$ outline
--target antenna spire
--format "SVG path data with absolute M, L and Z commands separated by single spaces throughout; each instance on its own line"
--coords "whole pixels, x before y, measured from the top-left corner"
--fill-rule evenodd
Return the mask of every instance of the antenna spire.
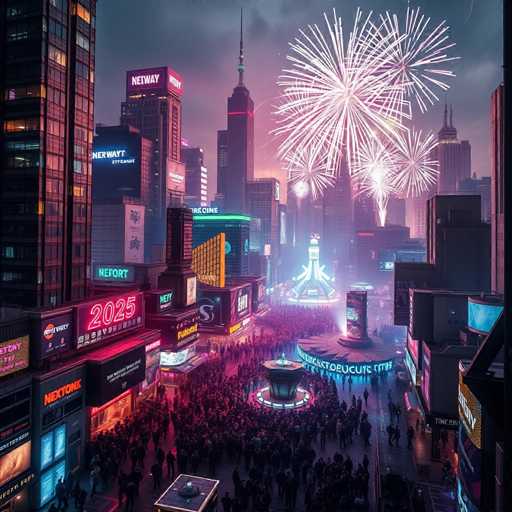
M 244 68 L 245 70 L 244 61 L 244 57 L 243 34 L 243 8 L 241 8 L 240 17 L 240 38 L 239 61 L 238 69 L 239 77 L 239 81 L 238 85 L 243 87 L 244 81 Z

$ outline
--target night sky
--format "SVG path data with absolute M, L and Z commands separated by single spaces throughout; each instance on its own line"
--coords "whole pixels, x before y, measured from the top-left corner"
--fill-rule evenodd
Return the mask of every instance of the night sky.
M 278 91 L 275 82 L 285 62 L 289 42 L 307 23 L 322 23 L 322 13 L 335 7 L 348 28 L 359 5 L 363 10 L 405 12 L 408 0 L 115 0 L 99 0 L 97 6 L 96 102 L 96 123 L 115 124 L 119 122 L 120 104 L 125 94 L 125 71 L 131 69 L 168 65 L 182 74 L 184 81 L 183 135 L 191 145 L 199 145 L 205 149 L 207 167 L 216 176 L 216 131 L 226 126 L 226 101 L 237 81 L 237 67 L 240 7 L 244 6 L 245 26 L 246 83 L 255 102 L 257 112 L 255 116 L 256 135 L 255 148 L 257 176 L 279 175 L 279 163 L 275 158 L 276 142 L 268 132 L 273 126 L 271 111 Z M 473 171 L 480 175 L 489 175 L 489 100 L 491 92 L 501 80 L 501 20 L 502 0 L 422 0 L 410 5 L 420 5 L 434 23 L 445 18 L 451 27 L 451 39 L 458 44 L 454 53 L 463 58 L 452 65 L 457 77 L 451 81 L 452 87 L 446 97 L 454 106 L 454 123 L 459 131 L 459 138 L 470 140 L 473 148 Z M 438 131 L 441 123 L 443 106 L 442 101 L 426 115 L 416 117 L 416 126 Z

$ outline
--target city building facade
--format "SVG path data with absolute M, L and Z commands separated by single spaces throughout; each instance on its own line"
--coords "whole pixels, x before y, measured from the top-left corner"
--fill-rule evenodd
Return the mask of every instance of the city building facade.
M 0 8 L 0 117 L 0 136 L 3 146 L 0 173 L 0 293 L 2 301 L 29 307 L 56 306 L 66 301 L 81 299 L 87 296 L 87 281 L 90 276 L 91 196 L 92 175 L 90 157 L 92 150 L 94 120 L 95 22 L 96 1 L 92 0 L 48 2 L 3 2 Z
M 208 205 L 209 183 L 208 169 L 204 166 L 204 157 L 203 148 L 195 147 L 182 146 L 181 154 L 185 167 L 185 203 L 191 207 L 204 207 Z
M 141 135 L 154 142 L 150 186 L 150 199 L 151 209 L 148 215 L 148 225 L 151 235 L 151 247 L 152 261 L 163 261 L 166 231 L 166 212 L 169 205 L 178 205 L 182 203 L 185 191 L 185 170 L 181 158 L 181 140 L 183 79 L 178 73 L 169 67 L 129 70 L 126 79 L 126 99 L 121 106 L 121 124 L 137 127 Z
M 239 81 L 232 94 L 228 99 L 227 112 L 227 130 L 218 132 L 218 174 L 217 193 L 223 195 L 223 207 L 225 212 L 234 213 L 248 213 L 247 204 L 247 194 L 246 187 L 248 182 L 254 180 L 254 103 L 247 88 L 244 83 L 244 54 L 242 20 L 241 18 L 240 35 L 240 47 L 238 71 Z

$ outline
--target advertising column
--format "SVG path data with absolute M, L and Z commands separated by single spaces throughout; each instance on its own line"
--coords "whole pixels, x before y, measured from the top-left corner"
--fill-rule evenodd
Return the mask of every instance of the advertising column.
M 85 442 L 85 410 L 84 406 L 85 384 L 85 366 L 81 364 L 67 370 L 56 373 L 34 377 L 34 414 L 35 420 L 34 428 L 35 436 L 33 441 L 34 467 L 37 477 L 36 489 L 32 501 L 35 508 L 43 507 L 55 497 L 55 488 L 59 480 L 65 478 L 68 473 L 77 471 L 80 467 L 84 452 Z

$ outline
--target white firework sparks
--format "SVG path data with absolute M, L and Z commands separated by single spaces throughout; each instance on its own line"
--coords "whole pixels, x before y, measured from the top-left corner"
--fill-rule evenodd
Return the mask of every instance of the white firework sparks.
M 376 136 L 367 144 L 360 147 L 360 152 L 359 157 L 355 162 L 353 166 L 353 180 L 357 193 L 363 193 L 373 198 L 376 204 L 378 211 L 380 225 L 384 227 L 387 213 L 387 206 L 390 196 L 396 192 L 395 184 L 396 166 L 396 147 L 390 144 L 382 144 Z
M 320 197 L 327 188 L 333 187 L 336 181 L 336 177 L 332 171 L 327 167 L 327 159 L 325 155 L 318 155 L 318 151 L 311 147 L 306 147 L 293 154 L 287 155 L 285 158 L 288 175 L 288 180 L 297 196 L 300 198 L 304 197 L 310 192 L 314 200 Z
M 455 45 L 449 38 L 449 27 L 444 20 L 432 28 L 431 19 L 422 14 L 420 8 L 412 9 L 408 6 L 403 30 L 398 15 L 387 12 L 381 16 L 382 25 L 380 30 L 392 39 L 396 39 L 397 43 L 392 45 L 393 50 L 391 68 L 393 75 L 393 83 L 397 86 L 393 91 L 393 103 L 394 109 L 411 101 L 418 105 L 421 112 L 425 112 L 428 108 L 439 100 L 436 90 L 447 91 L 449 86 L 445 79 L 456 76 L 452 70 L 448 68 L 448 64 L 460 58 L 448 54 Z
M 334 12 L 332 21 L 324 14 L 327 31 L 326 36 L 317 25 L 309 25 L 307 30 L 300 30 L 300 37 L 290 44 L 291 52 L 287 57 L 292 66 L 284 71 L 277 83 L 283 91 L 284 102 L 277 108 L 278 126 L 274 133 L 283 137 L 278 156 L 282 158 L 315 144 L 326 148 L 327 168 L 338 169 L 343 156 L 350 162 L 357 158 L 359 146 L 371 140 L 373 133 L 378 132 L 381 137 L 387 139 L 396 139 L 401 128 L 402 106 L 394 93 L 396 86 L 392 82 L 392 61 L 402 39 L 395 34 L 385 34 L 372 20 L 372 12 L 365 17 L 358 9 L 352 30 L 346 40 L 341 20 Z
M 439 167 L 438 162 L 435 158 L 434 151 L 438 143 L 434 133 L 423 134 L 421 130 L 410 129 L 405 135 L 400 142 L 397 152 L 396 159 L 396 167 L 397 171 L 394 181 L 394 185 L 401 196 L 406 197 L 417 197 L 431 189 L 437 182 L 439 171 Z

